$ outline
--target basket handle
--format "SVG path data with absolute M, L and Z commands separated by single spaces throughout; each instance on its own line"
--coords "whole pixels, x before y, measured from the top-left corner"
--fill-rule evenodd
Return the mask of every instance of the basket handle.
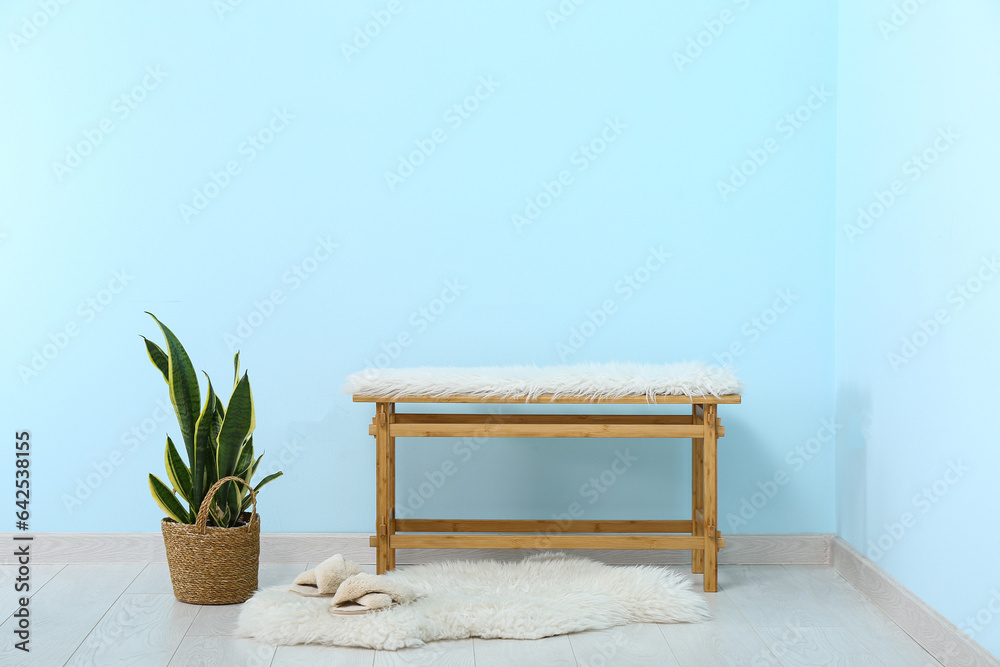
M 207 529 L 208 512 L 212 501 L 215 494 L 224 483 L 231 480 L 242 483 L 249 490 L 252 502 L 252 511 L 250 519 L 247 525 L 248 527 L 252 526 L 256 515 L 256 499 L 254 490 L 246 481 L 237 476 L 227 476 L 217 481 L 210 489 L 205 496 L 199 509 L 195 524 L 195 531 L 203 535 Z

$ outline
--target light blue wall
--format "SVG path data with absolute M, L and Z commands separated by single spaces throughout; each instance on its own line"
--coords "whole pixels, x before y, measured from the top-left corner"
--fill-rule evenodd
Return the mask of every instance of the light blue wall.
M 400 2 L 386 22 L 387 1 L 355 3 L 247 1 L 220 16 L 210 2 L 71 3 L 40 19 L 36 0 L 3 5 L 0 58 L 0 189 L 4 326 L 0 432 L 30 429 L 34 443 L 32 528 L 42 531 L 155 531 L 160 515 L 146 488 L 147 472 L 162 472 L 164 435 L 178 430 L 159 407 L 167 394 L 137 335 L 158 336 L 144 309 L 154 312 L 179 335 L 197 365 L 225 386 L 235 337 L 252 380 L 258 413 L 256 443 L 286 475 L 261 495 L 265 531 L 369 531 L 374 511 L 374 446 L 366 431 L 373 409 L 339 394 L 342 377 L 389 352 L 392 366 L 684 360 L 731 361 L 748 384 L 743 406 L 725 407 L 720 482 L 723 533 L 828 532 L 834 530 L 834 456 L 823 423 L 833 418 L 833 240 L 837 16 L 834 2 L 585 3 L 560 22 L 558 0 L 534 3 Z M 683 517 L 689 510 L 689 448 L 675 443 L 514 441 L 488 443 L 471 457 L 443 441 L 399 447 L 401 499 L 450 460 L 459 471 L 418 510 L 425 516 L 551 516 L 582 500 L 588 517 Z M 641 462 L 594 501 L 580 491 L 626 448 Z M 444 140 L 393 190 L 384 174 L 434 137 Z M 577 350 L 572 333 L 608 300 L 615 310 Z M 90 135 L 96 144 L 68 173 L 53 165 Z M 379 33 L 348 59 L 341 46 L 366 29 Z M 459 294 L 447 305 L 436 301 L 451 284 Z M 536 218 L 518 230 L 511 217 L 518 213 Z M 452 108 L 464 102 L 474 109 L 461 119 Z M 661 267 L 649 249 L 670 254 Z M 38 352 L 37 373 L 22 374 Z M 525 213 L 529 197 L 545 208 Z
M 1000 494 L 995 475 L 1000 465 L 1000 439 L 994 426 L 1000 395 L 995 380 L 1000 368 L 997 341 L 1000 307 L 1000 212 L 997 207 L 1000 65 L 1000 6 L 984 0 L 943 3 L 902 2 L 895 17 L 891 3 L 841 2 L 838 123 L 836 386 L 838 419 L 846 425 L 837 441 L 837 532 L 995 654 L 1000 654 L 1000 578 L 996 564 L 1000 538 L 995 530 Z M 875 216 L 858 224 L 859 206 Z

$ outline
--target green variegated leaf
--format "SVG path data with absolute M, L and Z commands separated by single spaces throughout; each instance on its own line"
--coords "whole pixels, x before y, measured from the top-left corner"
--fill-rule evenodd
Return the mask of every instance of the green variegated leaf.
M 160 480 L 155 475 L 149 474 L 149 486 L 154 499 L 163 511 L 171 518 L 180 523 L 194 523 L 191 518 L 189 512 L 184 509 L 172 491 Z
M 218 469 L 219 479 L 231 475 L 235 472 L 243 443 L 254 429 L 255 423 L 252 394 L 248 377 L 245 373 L 234 390 L 225 413 L 225 417 L 218 439 Z
M 161 372 L 165 381 L 169 383 L 169 358 L 158 345 L 142 336 L 139 336 L 144 340 L 148 355 L 151 360 Z
M 170 390 L 170 396 L 176 412 L 182 436 L 188 455 L 189 461 L 195 461 L 195 432 L 200 412 L 200 391 L 196 374 L 188 354 L 174 334 L 151 313 L 147 313 L 154 319 L 166 339 L 168 359 L 168 383 Z
M 255 474 L 260 463 L 264 453 L 261 453 L 253 463 L 250 468 L 248 476 L 243 478 L 250 482 Z
M 227 525 L 233 526 L 238 520 L 239 515 L 241 511 L 242 493 L 242 486 L 235 482 L 230 482 L 225 485 L 228 489 L 225 499 L 226 503 L 226 507 Z
M 225 411 L 223 405 L 222 400 L 217 397 L 215 415 L 213 422 L 213 438 L 217 440 L 220 431 L 225 418 Z
M 258 483 L 254 488 L 255 493 L 259 493 L 263 486 L 264 486 L 273 480 L 283 475 L 283 471 L 279 471 L 267 476 Z
M 212 428 L 215 417 L 215 405 L 217 398 L 209 378 L 208 380 L 208 391 L 204 410 L 199 417 L 196 424 L 194 455 L 192 459 L 192 493 L 191 497 L 192 509 L 196 512 L 200 506 L 205 493 L 218 478 L 215 474 L 216 463 L 215 456 L 217 445 L 213 437 Z
M 239 366 L 240 368 L 239 359 L 239 350 L 234 356 L 234 390 L 239 381 Z
M 222 508 L 224 525 L 227 527 L 232 527 L 236 525 L 240 513 L 241 499 L 245 487 L 237 482 L 229 481 L 224 484 L 219 490 L 216 495 L 220 507 Z
M 250 479 L 246 475 L 253 460 L 253 438 L 251 434 L 247 439 L 241 448 L 240 454 L 237 461 L 235 474 L 250 483 Z
M 179 455 L 173 442 L 168 435 L 166 445 L 165 462 L 168 478 L 174 488 L 181 497 L 190 504 L 191 502 L 191 473 Z
M 238 494 L 237 505 L 241 511 L 245 510 L 249 501 L 249 492 L 246 486 L 239 485 L 240 493 Z M 249 465 L 246 470 L 239 471 L 235 474 L 243 479 L 248 480 L 250 479 L 249 474 Z

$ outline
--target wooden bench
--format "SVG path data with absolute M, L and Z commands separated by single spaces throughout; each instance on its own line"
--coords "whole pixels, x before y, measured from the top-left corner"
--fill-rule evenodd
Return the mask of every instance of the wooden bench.
M 692 572 L 704 574 L 704 591 L 715 592 L 718 586 L 718 550 L 726 545 L 718 531 L 717 484 L 717 442 L 725 433 L 717 414 L 718 404 L 740 404 L 740 394 L 695 396 L 677 395 L 641 395 L 599 399 L 548 395 L 497 397 L 470 395 L 388 395 L 354 394 L 353 401 L 375 403 L 376 413 L 368 432 L 376 438 L 377 484 L 376 535 L 369 540 L 377 550 L 377 573 L 394 569 L 396 548 L 595 549 L 679 549 L 692 551 Z M 692 443 L 692 510 L 690 519 L 664 520 L 467 520 L 395 518 L 395 441 L 397 437 L 570 437 L 629 438 L 690 438 Z M 673 415 L 651 414 L 489 414 L 397 412 L 395 404 L 499 404 L 635 404 L 690 404 L 691 414 Z

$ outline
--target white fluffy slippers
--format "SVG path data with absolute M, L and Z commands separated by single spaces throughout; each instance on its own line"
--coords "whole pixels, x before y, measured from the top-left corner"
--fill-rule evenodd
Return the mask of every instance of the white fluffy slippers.
M 289 591 L 307 597 L 333 597 L 342 583 L 349 577 L 364 572 L 355 563 L 346 561 L 341 554 L 336 554 L 319 565 L 315 569 L 304 572 L 296 577 Z
M 398 582 L 392 581 L 383 575 L 375 575 L 364 573 L 347 578 L 341 585 L 333 599 L 330 612 L 334 614 L 357 614 L 390 607 L 396 604 L 407 604 L 416 600 L 419 596 L 413 589 Z
M 407 586 L 390 580 L 384 576 L 365 573 L 355 563 L 345 560 L 342 555 L 336 554 L 316 567 L 297 576 L 289 590 L 294 593 L 307 597 L 333 597 L 330 612 L 334 614 L 350 615 L 365 613 L 415 601 L 419 596 L 416 591 Z

